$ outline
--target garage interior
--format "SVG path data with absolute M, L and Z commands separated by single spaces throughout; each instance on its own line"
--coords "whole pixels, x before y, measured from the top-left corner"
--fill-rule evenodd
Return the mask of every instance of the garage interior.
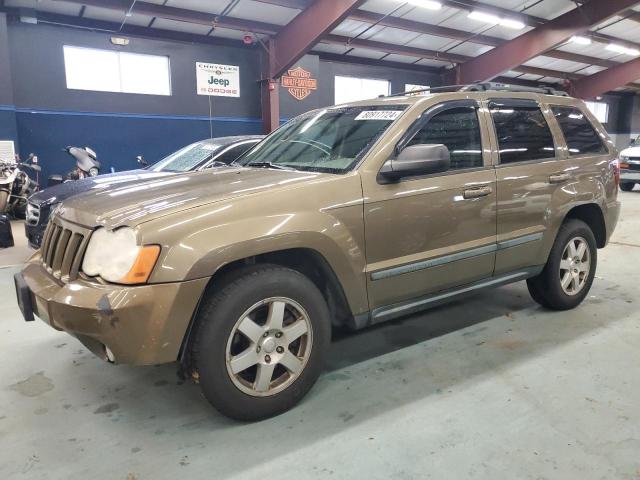
M 640 316 L 636 294 L 640 257 L 640 187 L 617 194 L 623 210 L 607 247 L 598 251 L 598 268 L 592 289 L 580 307 L 559 313 L 534 304 L 523 282 L 477 293 L 459 301 L 356 332 L 334 330 L 325 370 L 307 397 L 291 411 L 256 423 L 238 423 L 213 410 L 194 383 L 177 376 L 175 364 L 139 367 L 107 364 L 72 337 L 39 321 L 24 322 L 17 303 L 13 277 L 33 253 L 24 236 L 24 219 L 11 219 L 15 247 L 0 248 L 0 379 L 0 479 L 64 479 L 255 478 L 266 475 L 278 478 L 521 478 L 640 479 Z M 101 174 L 137 169 L 139 156 L 153 163 L 191 143 L 214 137 L 268 134 L 298 115 L 319 108 L 408 91 L 489 81 L 526 87 L 550 87 L 584 100 L 620 152 L 640 137 L 640 2 L 581 0 L 0 0 L 0 155 L 37 156 L 40 189 L 55 175 L 64 175 L 75 166 L 65 146 L 91 147 L 101 164 Z M 202 90 L 197 78 L 197 62 L 239 68 L 238 90 L 225 96 Z

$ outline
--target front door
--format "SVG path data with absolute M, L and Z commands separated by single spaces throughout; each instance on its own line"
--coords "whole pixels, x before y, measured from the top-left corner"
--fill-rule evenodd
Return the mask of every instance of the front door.
M 407 132 L 414 132 L 397 143 L 404 147 L 417 144 L 443 144 L 448 147 L 451 159 L 450 171 L 421 177 L 405 178 L 400 181 L 386 184 L 370 172 L 363 173 L 363 181 L 368 293 L 374 322 L 385 320 L 376 318 L 376 309 L 393 304 L 398 304 L 442 290 L 471 283 L 491 276 L 494 268 L 496 236 L 496 183 L 495 170 L 491 163 L 491 149 L 485 118 L 479 115 L 479 106 L 474 100 L 448 102 L 428 108 Z

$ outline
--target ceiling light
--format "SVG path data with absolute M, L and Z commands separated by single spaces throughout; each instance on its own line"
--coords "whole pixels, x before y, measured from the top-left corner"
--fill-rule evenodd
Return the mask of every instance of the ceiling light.
M 479 11 L 473 11 L 468 14 L 468 18 L 475 20 L 482 21 L 486 23 L 499 24 L 500 22 L 500 17 L 487 13 Z
M 438 10 L 442 8 L 442 4 L 440 2 L 433 0 L 407 0 L 407 3 L 416 6 L 421 7 L 432 10 Z
M 571 37 L 570 41 L 577 44 L 584 45 L 589 45 L 593 42 L 591 42 L 591 38 L 588 37 L 575 35 Z
M 504 18 L 500 20 L 500 25 L 501 25 L 505 27 L 513 29 L 517 29 L 517 30 L 525 28 L 525 24 L 521 21 L 507 18 Z
M 523 29 L 526 25 L 522 22 L 518 20 L 509 18 L 502 18 L 496 15 L 476 10 L 474 10 L 468 14 L 468 18 L 488 23 L 495 25 L 500 25 L 508 28 L 515 29 Z
M 608 50 L 618 53 L 632 56 L 636 56 L 640 55 L 640 50 L 634 48 L 630 48 L 619 44 L 608 44 L 605 48 Z

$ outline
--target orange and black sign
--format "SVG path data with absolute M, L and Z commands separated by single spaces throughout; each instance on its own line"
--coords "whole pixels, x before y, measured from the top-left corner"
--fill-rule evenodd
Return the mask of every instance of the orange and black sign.
M 287 74 L 282 76 L 281 81 L 281 85 L 288 90 L 293 97 L 300 101 L 304 99 L 312 93 L 310 92 L 317 90 L 317 79 L 311 78 L 311 73 L 300 67 L 296 67 L 296 68 L 288 70 Z

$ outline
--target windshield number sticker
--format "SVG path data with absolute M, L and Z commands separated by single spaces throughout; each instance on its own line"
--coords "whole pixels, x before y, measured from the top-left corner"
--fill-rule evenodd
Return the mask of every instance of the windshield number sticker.
M 392 121 L 398 118 L 402 113 L 402 111 L 393 111 L 377 110 L 372 111 L 364 111 L 359 114 L 354 120 L 375 120 Z

